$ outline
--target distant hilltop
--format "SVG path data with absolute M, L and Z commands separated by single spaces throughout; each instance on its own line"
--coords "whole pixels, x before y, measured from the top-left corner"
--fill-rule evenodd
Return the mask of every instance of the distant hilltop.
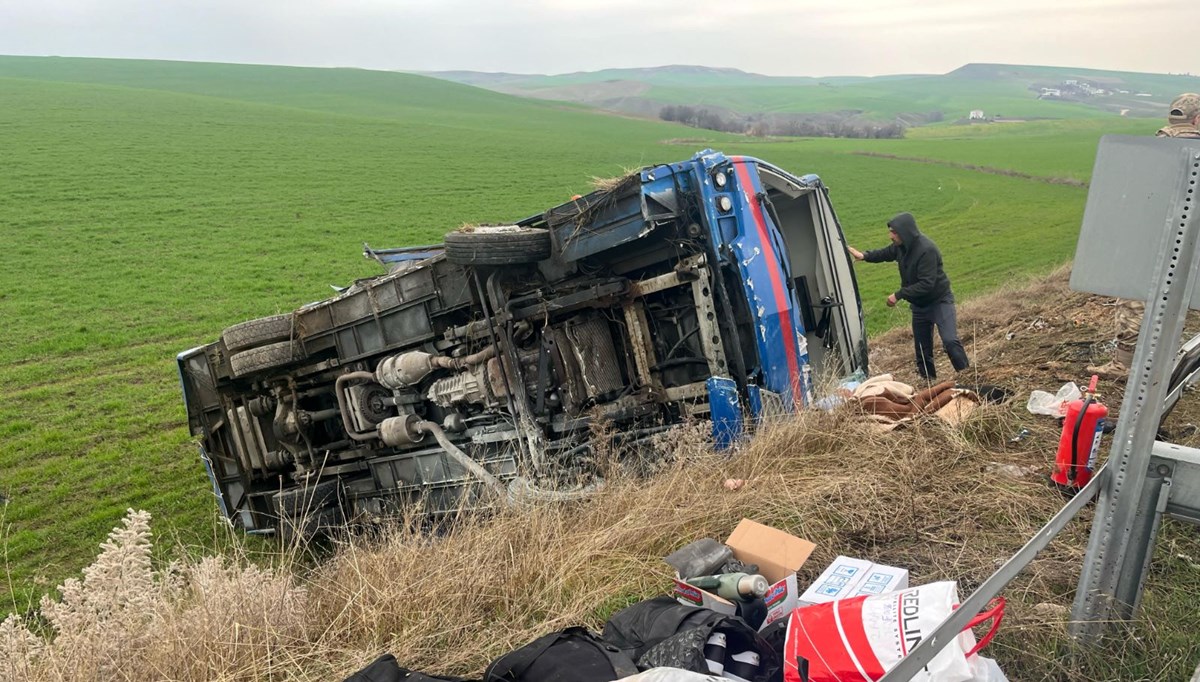
M 1100 118 L 1109 116 L 1164 118 L 1169 102 L 1180 92 L 1200 90 L 1200 77 L 1184 74 L 1155 74 L 1072 67 L 970 63 L 944 74 L 909 74 L 813 77 L 769 76 L 730 68 L 688 65 L 611 69 L 550 75 L 462 71 L 424 72 L 430 76 L 524 97 L 572 102 L 627 115 L 671 120 L 703 128 L 757 134 L 877 137 L 901 136 L 905 127 L 945 122 L 980 123 L 1042 119 Z
M 1139 81 L 1145 79 L 1183 79 L 1186 86 L 1186 79 L 1194 79 L 1193 87 L 1200 82 L 1200 77 L 1189 73 L 1173 74 L 1159 74 L 1148 72 L 1131 72 L 1106 70 L 1078 67 L 1045 66 L 1031 65 L 1014 65 L 991 63 L 969 63 L 945 75 L 974 78 L 1011 78 L 1034 77 L 1049 75 L 1074 75 L 1107 80 L 1130 81 Z

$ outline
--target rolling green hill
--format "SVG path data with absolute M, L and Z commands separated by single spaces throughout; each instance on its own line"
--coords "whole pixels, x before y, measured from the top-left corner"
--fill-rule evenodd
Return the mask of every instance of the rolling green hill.
M 497 120 L 516 126 L 529 122 L 528 112 L 547 109 L 548 105 L 526 102 L 475 88 L 457 86 L 441 81 L 407 74 L 357 69 L 330 69 L 159 61 L 20 57 L 0 57 L 0 76 L 45 82 L 82 83 L 158 91 L 348 115 L 480 126 Z
M 948 121 L 966 117 L 977 108 L 990 117 L 1067 119 L 1117 116 L 1124 110 L 1128 116 L 1162 118 L 1171 99 L 1180 92 L 1200 90 L 1200 78 L 1193 76 L 1150 74 L 1061 67 L 970 64 L 944 75 L 893 75 L 877 77 L 771 77 L 729 69 L 677 66 L 648 69 L 617 69 L 554 76 L 444 72 L 430 75 L 510 93 L 533 97 L 570 101 L 631 113 L 652 115 L 668 103 L 715 107 L 741 113 L 847 113 L 877 120 L 889 120 L 905 115 L 940 111 Z M 1042 87 L 1062 89 L 1067 81 L 1089 84 L 1107 92 L 1102 95 L 1079 93 L 1077 98 L 1038 99 Z
M 802 140 L 775 142 L 708 134 L 669 124 L 620 118 L 402 73 L 138 61 L 0 57 L 0 125 L 6 148 L 0 170 L 0 316 L 8 331 L 0 340 L 0 488 L 6 573 L 0 604 L 16 610 L 82 567 L 127 507 L 148 509 L 159 518 L 156 527 L 188 544 L 213 545 L 216 507 L 185 425 L 174 366 L 175 353 L 214 339 L 232 323 L 287 310 L 331 294 L 329 287 L 376 271 L 359 255 L 363 241 L 379 246 L 429 243 L 463 222 L 508 221 L 535 213 L 589 187 L 591 176 L 612 177 L 631 167 L 686 158 L 704 146 L 759 156 L 798 173 L 817 172 L 827 181 L 850 240 L 860 246 L 881 245 L 885 218 L 900 210 L 913 210 L 944 252 L 957 291 L 964 297 L 1069 259 L 1085 198 L 1084 187 L 1049 181 L 1060 176 L 1086 180 L 1097 136 L 1107 131 L 1141 132 L 1145 124 L 1118 119 L 969 131 L 947 128 L 917 139 L 896 141 Z M 906 312 L 883 307 L 896 273 L 877 267 L 859 273 L 872 331 L 904 323 Z M 1006 176 L 955 166 L 967 162 L 1022 172 L 1031 177 Z
M 754 86 L 773 87 L 784 85 L 797 86 L 817 85 L 822 82 L 845 84 L 873 80 L 869 77 L 855 76 L 825 78 L 805 77 L 775 77 L 741 71 L 737 69 L 674 65 L 661 67 L 612 69 L 554 75 L 537 75 L 464 71 L 428 72 L 423 74 L 450 80 L 487 87 L 496 83 L 531 89 L 616 81 L 635 81 L 663 87 L 693 87 L 697 88 Z M 909 76 L 887 76 L 880 79 L 905 78 Z

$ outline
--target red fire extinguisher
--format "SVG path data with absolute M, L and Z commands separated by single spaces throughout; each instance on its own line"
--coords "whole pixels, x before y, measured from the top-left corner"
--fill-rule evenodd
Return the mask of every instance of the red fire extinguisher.
M 1092 477 L 1108 409 L 1096 399 L 1097 375 L 1092 375 L 1084 399 L 1067 403 L 1065 417 L 1054 469 L 1050 479 L 1060 487 L 1071 489 L 1081 489 Z

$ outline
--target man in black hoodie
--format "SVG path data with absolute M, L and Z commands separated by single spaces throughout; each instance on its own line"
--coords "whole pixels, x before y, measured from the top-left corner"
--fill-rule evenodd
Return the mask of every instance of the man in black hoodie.
M 862 252 L 852 247 L 847 248 L 856 260 L 870 262 L 897 262 L 901 279 L 901 288 L 888 297 L 887 306 L 894 307 L 900 299 L 909 301 L 911 310 L 917 372 L 921 377 L 931 380 L 936 378 L 933 356 L 933 328 L 935 324 L 954 370 L 961 371 L 969 367 L 969 360 L 957 333 L 954 299 L 949 280 L 943 269 L 942 257 L 935 243 L 920 232 L 912 215 L 906 212 L 895 216 L 887 223 L 892 244 L 880 249 Z

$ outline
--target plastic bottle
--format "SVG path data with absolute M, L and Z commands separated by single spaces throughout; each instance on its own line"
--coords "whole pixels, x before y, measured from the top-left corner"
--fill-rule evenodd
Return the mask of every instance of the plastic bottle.
M 763 597 L 769 587 L 766 578 L 758 574 L 736 573 L 728 573 L 717 575 L 701 576 L 687 579 L 686 582 L 696 587 L 712 592 L 725 599 L 747 601 Z

